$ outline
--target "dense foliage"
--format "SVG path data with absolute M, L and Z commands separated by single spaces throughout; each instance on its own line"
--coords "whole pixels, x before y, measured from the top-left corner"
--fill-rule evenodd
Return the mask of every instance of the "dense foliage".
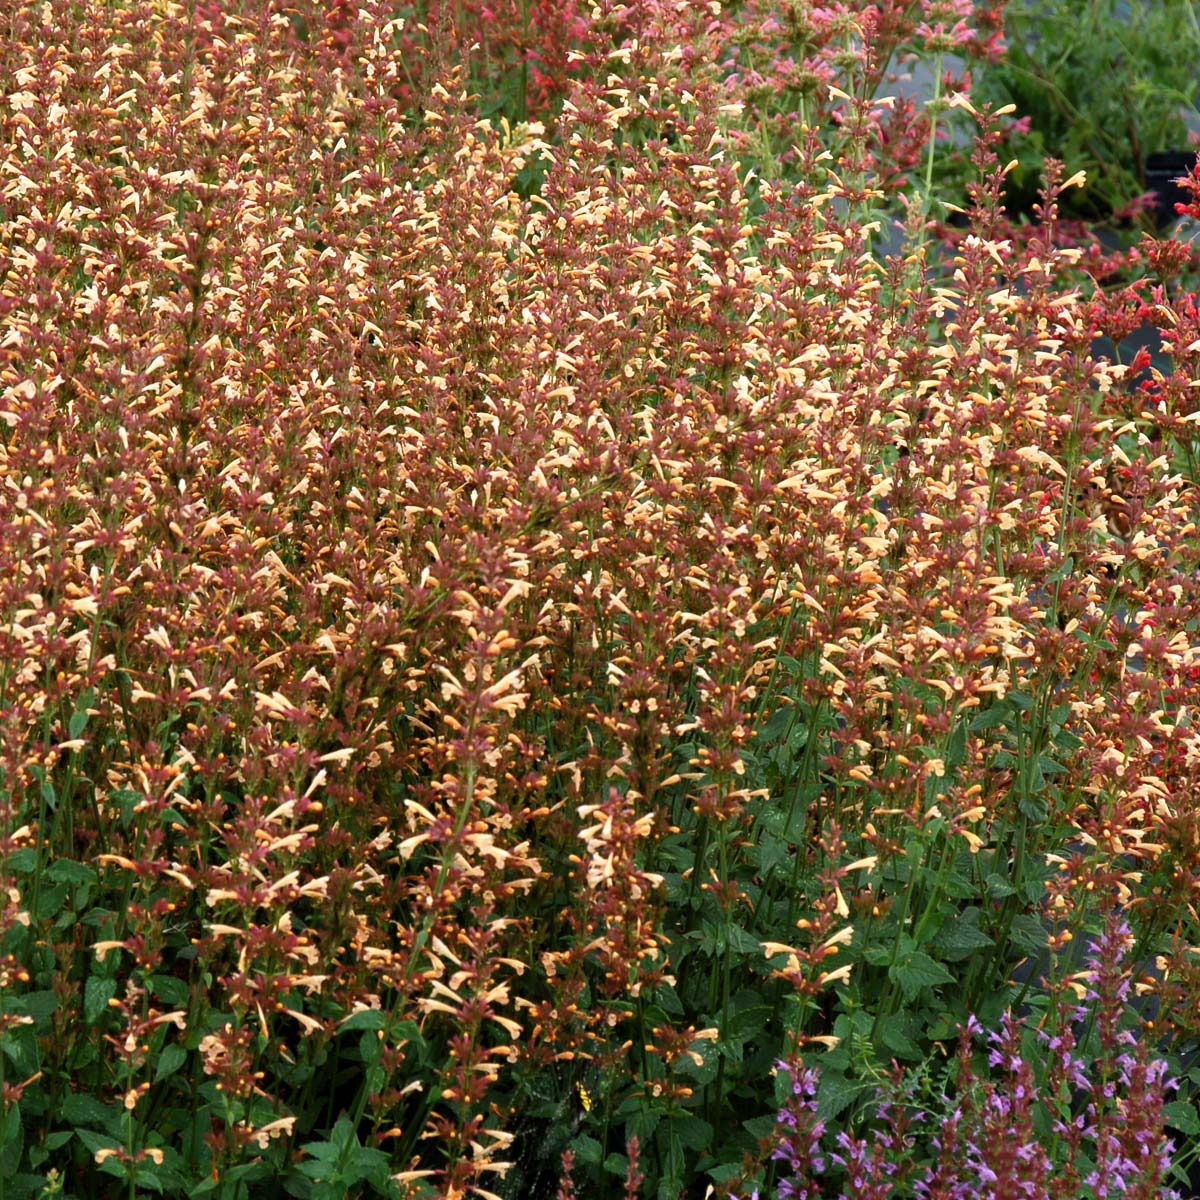
M 1188 128 L 1200 129 L 1200 83 L 1194 66 L 1200 55 L 1200 20 L 1192 0 L 1092 0 L 1083 5 L 1071 0 L 1010 0 L 1006 7 L 1006 54 L 978 76 L 975 99 L 1015 105 L 1021 116 L 1012 138 L 1012 152 L 1021 164 L 1009 179 L 1009 197 L 1016 206 L 1035 201 L 1043 157 L 1049 153 L 1089 172 L 1089 187 L 1071 198 L 1073 215 L 1112 221 L 1114 214 L 1142 222 L 1154 215 L 1155 155 L 1184 150 L 1189 145 Z
M 1200 831 L 1200 554 L 1195 417 L 1200 328 L 1190 247 L 1146 238 L 1106 293 L 1113 264 L 1059 236 L 1057 199 L 1084 181 L 1048 159 L 1038 225 L 1014 227 L 1002 213 L 1004 115 L 975 109 L 964 80 L 940 76 L 932 103 L 892 102 L 887 80 L 916 56 L 999 54 L 997 9 L 953 0 L 894 5 L 526 4 L 494 26 L 478 6 L 200 4 L 15 0 L 1 9 L 0 273 L 0 1195 L 343 1196 L 798 1196 L 1159 1195 L 1184 1185 L 1196 1119 Z M 937 135 L 953 119 L 975 137 L 969 226 L 935 237 Z M 1147 322 L 1161 330 L 1168 372 L 1094 352 Z M 469 46 L 481 22 L 516 39 Z

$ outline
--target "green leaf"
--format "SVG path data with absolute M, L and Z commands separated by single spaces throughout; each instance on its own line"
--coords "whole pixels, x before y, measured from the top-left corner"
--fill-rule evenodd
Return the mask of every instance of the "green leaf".
M 0 1113 L 0 1171 L 4 1177 L 9 1178 L 16 1174 L 20 1166 L 24 1142 L 23 1127 L 19 1102 L 14 1102 L 7 1109 Z
M 83 1006 L 85 1021 L 89 1024 L 95 1024 L 103 1013 L 107 1011 L 108 1001 L 115 996 L 117 985 L 116 980 L 90 976 L 85 984 Z
M 113 1115 L 113 1111 L 93 1096 L 86 1093 L 71 1093 L 64 1098 L 59 1110 L 63 1120 L 72 1126 L 94 1125 L 105 1126 Z
M 868 1084 L 849 1080 L 840 1074 L 832 1073 L 823 1073 L 819 1081 L 817 1096 L 819 1117 L 827 1122 L 836 1119 L 861 1094 L 868 1089 Z
M 776 1119 L 774 1115 L 768 1114 L 763 1116 L 752 1118 L 742 1122 L 743 1128 L 756 1140 L 770 1136 L 776 1127 Z
M 649 1145 L 649 1138 L 653 1135 L 661 1120 L 663 1115 L 661 1108 L 651 1106 L 644 1097 L 635 1097 L 638 1102 L 638 1106 L 628 1117 L 625 1122 L 625 1130 L 629 1137 L 637 1136 L 641 1145 Z
M 889 977 L 900 986 L 907 1000 L 911 1001 L 923 987 L 931 987 L 953 982 L 953 976 L 943 965 L 937 962 L 921 951 L 916 951 L 906 961 L 898 963 L 889 969 Z
M 88 865 L 68 859 L 57 859 L 47 868 L 47 876 L 56 883 L 81 884 L 88 884 L 95 885 L 98 881 L 98 875 L 94 868 Z
M 39 859 L 37 851 L 31 847 L 25 847 L 11 853 L 7 856 L 6 865 L 9 870 L 17 874 L 27 874 L 32 872 L 37 868 Z
M 152 1168 L 139 1165 L 135 1172 L 134 1180 L 136 1184 L 150 1188 L 150 1190 L 161 1193 L 163 1189 L 162 1182 L 158 1175 Z
M 386 1153 L 376 1148 L 355 1145 L 350 1152 L 346 1170 L 342 1178 L 343 1183 L 351 1184 L 378 1178 L 388 1170 L 390 1160 Z
M 38 1026 L 43 1025 L 58 1009 L 58 999 L 51 990 L 38 990 L 14 997 L 6 1007 L 11 1012 L 32 1017 Z
M 37 1035 L 31 1027 L 24 1027 L 11 1031 L 0 1040 L 0 1048 L 19 1072 L 27 1076 L 35 1073 L 41 1066 Z
M 932 948 L 944 962 L 957 962 L 969 957 L 974 951 L 992 946 L 994 941 L 979 928 L 980 910 L 976 908 L 970 908 L 943 923 L 932 943 Z
M 154 996 L 168 1004 L 173 1008 L 187 1008 L 190 996 L 190 991 L 187 983 L 173 976 L 154 975 L 148 981 L 149 989 Z
M 978 889 L 976 881 L 956 870 L 948 874 L 944 882 L 944 889 L 947 896 L 956 900 L 963 900 L 977 897 Z
M 748 1040 L 762 1031 L 771 1018 L 773 1009 L 764 1002 L 760 993 L 753 989 L 744 989 L 733 996 L 730 1003 L 730 1015 L 723 1032 L 724 1036 L 727 1040 Z
M 1168 1125 L 1192 1137 L 1200 1135 L 1200 1116 L 1194 1103 L 1183 1100 L 1177 1100 L 1163 1106 L 1163 1114 Z
M 664 1147 L 662 1174 L 659 1181 L 658 1194 L 659 1200 L 676 1200 L 682 1191 L 687 1165 L 687 1157 L 686 1148 L 680 1138 L 672 1135 L 671 1124 L 665 1124 L 659 1131 L 659 1144 Z
M 757 736 L 764 742 L 774 742 L 784 737 L 788 732 L 794 721 L 798 722 L 798 715 L 794 706 L 790 705 L 784 705 L 776 710 L 764 725 L 759 728 Z
M 958 720 L 948 742 L 945 762 L 948 768 L 953 769 L 961 766 L 966 759 L 967 735 L 967 725 L 965 721 Z
M 740 926 L 731 923 L 728 927 L 728 943 L 730 948 L 737 953 L 745 955 L 749 954 L 757 957 L 762 955 L 760 940 L 753 936 Z
M 119 1149 L 122 1145 L 116 1138 L 87 1129 L 76 1129 L 75 1134 L 93 1156 L 98 1151 L 104 1149 Z
M 1017 948 L 1027 955 L 1035 955 L 1043 949 L 1047 942 L 1047 934 L 1039 919 L 1031 914 L 1019 914 L 1013 919 L 1009 933 L 1009 940 Z
M 361 1030 L 370 1031 L 380 1031 L 386 1028 L 387 1020 L 386 1016 L 382 1011 L 374 1009 L 364 1009 L 352 1014 L 339 1024 L 338 1032 L 348 1032 Z
M 1068 578 L 1074 568 L 1074 559 L 1073 555 L 1067 555 L 1065 559 L 1052 571 L 1048 573 L 1045 580 L 1047 584 L 1051 584 L 1061 582 Z
M 1067 730 L 1062 730 L 1054 734 L 1053 741 L 1058 750 L 1069 753 L 1079 749 L 1084 743 L 1082 738 Z
M 983 711 L 971 721 L 970 728 L 972 732 L 981 732 L 1007 723 L 1013 713 L 1013 709 L 1002 701 L 992 705 Z
M 100 1172 L 124 1180 L 128 1178 L 128 1172 L 126 1164 L 114 1157 L 109 1157 L 98 1168 Z
M 879 1041 L 882 1046 L 892 1053 L 903 1059 L 914 1061 L 920 1060 L 924 1054 L 904 1027 L 910 1023 L 899 1018 L 904 1014 L 898 1014 L 882 1023 L 879 1035 Z
M 163 1048 L 159 1055 L 155 1073 L 156 1082 L 168 1077 L 178 1071 L 187 1059 L 187 1051 L 179 1045 L 172 1044 Z
M 892 953 L 890 945 L 877 943 L 864 948 L 863 957 L 865 961 L 874 966 L 888 966 L 891 961 Z
M 68 897 L 68 887 L 60 884 L 45 890 L 41 893 L 32 915 L 40 920 L 46 920 L 56 916 L 64 910 Z
M 378 1063 L 382 1056 L 383 1042 L 376 1031 L 366 1031 L 361 1036 L 358 1043 L 359 1054 L 364 1064 L 371 1066 Z
M 603 1166 L 604 1172 L 622 1179 L 627 1175 L 629 1161 L 627 1156 L 613 1152 L 604 1161 Z
M 668 983 L 661 983 L 653 993 L 653 999 L 658 1002 L 666 1013 L 676 1016 L 682 1016 L 685 1010 L 674 987 Z
M 306 1160 L 297 1164 L 297 1169 L 312 1179 L 325 1179 L 330 1177 L 329 1173 L 339 1157 L 339 1148 L 331 1142 L 310 1142 L 303 1145 L 302 1150 L 311 1157 L 311 1161 Z
M 721 1163 L 709 1168 L 705 1173 L 712 1182 L 718 1185 L 732 1181 L 737 1181 L 742 1175 L 744 1169 L 743 1164 L 737 1161 Z
M 712 1126 L 701 1118 L 688 1114 L 680 1114 L 667 1119 L 659 1129 L 665 1128 L 669 1137 L 678 1139 L 681 1144 L 689 1149 L 699 1152 L 709 1147 L 713 1133 Z
M 987 899 L 992 900 L 1002 900 L 1015 894 L 1015 888 L 1007 879 L 997 873 L 987 875 L 985 882 Z
M 603 1157 L 603 1148 L 597 1140 L 585 1134 L 581 1134 L 571 1141 L 571 1146 L 577 1159 L 582 1165 L 599 1166 Z
M 1018 811 L 1034 824 L 1041 824 L 1045 822 L 1048 816 L 1048 809 L 1046 800 L 1042 790 L 1044 783 L 1039 764 L 1035 762 L 1030 773 L 1031 781 L 1030 794 L 1023 796 L 1018 803 Z

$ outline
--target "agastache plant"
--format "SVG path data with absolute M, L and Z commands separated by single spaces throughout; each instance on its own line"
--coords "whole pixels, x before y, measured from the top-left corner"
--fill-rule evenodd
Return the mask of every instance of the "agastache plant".
M 1116 898 L 1135 940 L 1132 998 L 1158 1004 L 1142 1052 L 1112 1043 L 1097 1094 L 1053 1098 L 1103 1160 L 1073 1156 L 1081 1188 L 1161 1177 L 1159 1037 L 1177 1055 L 1196 1036 L 1194 738 L 1200 593 L 1189 375 L 1200 339 L 1186 255 L 1148 248 L 1148 285 L 1107 300 L 1056 231 L 1058 197 L 1085 182 L 1048 161 L 1038 228 L 1016 240 L 1003 219 L 996 115 L 945 80 L 929 112 L 887 126 L 886 55 L 988 46 L 993 17 L 958 4 L 794 6 L 821 34 L 811 113 L 780 125 L 731 64 L 742 8 L 651 0 L 580 7 L 547 122 L 511 120 L 489 55 L 511 68 L 515 47 L 464 48 L 449 15 L 337 6 L 50 1 L 5 9 L 0 116 L 0 1170 L 32 1194 L 354 1195 L 677 1194 L 731 1183 L 774 1113 L 764 1083 L 776 1061 L 820 1074 L 847 1105 L 817 1119 L 809 1077 L 794 1097 L 797 1181 L 815 1158 L 853 1189 L 951 1189 L 971 1154 L 1002 1180 L 1041 1187 L 1038 1155 L 993 1163 L 994 1131 L 1041 1137 L 1007 1011 L 1051 1006 L 1058 969 Z M 1002 1040 L 993 1080 L 963 1051 L 959 1112 L 891 1120 L 891 1142 L 852 1124 L 895 1058 L 932 1079 L 970 1015 Z M 928 167 L 947 113 L 976 130 L 971 222 L 954 245 L 938 241 Z M 1163 326 L 1172 369 L 1140 377 L 1094 345 L 1102 325 L 1151 315 Z M 771 171 L 743 136 L 761 125 L 787 171 Z M 1111 1029 L 1103 964 L 1092 987 L 1100 1043 Z M 877 251 L 883 221 L 903 220 L 895 254 Z M 1115 1120 L 1121 1098 L 1137 1097 L 1146 1122 Z

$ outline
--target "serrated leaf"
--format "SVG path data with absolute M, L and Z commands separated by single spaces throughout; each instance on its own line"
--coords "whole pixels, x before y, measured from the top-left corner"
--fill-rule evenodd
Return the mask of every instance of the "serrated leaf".
M 866 947 L 863 952 L 863 957 L 865 961 L 874 966 L 886 966 L 890 963 L 892 955 L 891 947 L 886 945 L 877 943 Z
M 1071 732 L 1064 729 L 1055 733 L 1053 737 L 1054 744 L 1058 750 L 1068 753 L 1072 752 L 1083 746 L 1083 739 Z
M 686 1147 L 679 1138 L 671 1135 L 668 1130 L 666 1137 L 660 1140 L 660 1145 L 665 1144 L 662 1174 L 659 1181 L 658 1194 L 659 1200 L 676 1200 L 682 1191 L 687 1163 Z
M 917 951 L 904 961 L 896 964 L 889 969 L 889 977 L 900 986 L 907 1000 L 912 1000 L 923 987 L 933 987 L 943 984 L 953 982 L 953 976 L 946 968 L 923 952 Z
M 868 1089 L 868 1084 L 847 1080 L 844 1076 L 834 1073 L 826 1073 L 821 1076 L 818 1086 L 817 1096 L 819 1117 L 827 1122 L 835 1119 L 862 1093 Z
M 974 951 L 991 947 L 995 942 L 979 928 L 980 909 L 970 908 L 944 922 L 934 939 L 932 945 L 939 958 L 947 962 L 957 962 L 970 956 Z
M 375 1009 L 364 1009 L 352 1014 L 339 1024 L 338 1032 L 365 1031 L 382 1031 L 386 1026 L 386 1016 L 382 1011 Z
M 184 981 L 172 976 L 155 975 L 150 977 L 148 983 L 149 989 L 154 996 L 173 1008 L 185 1008 L 188 1004 L 190 993 L 188 985 Z
M 80 884 L 96 884 L 98 880 L 98 875 L 94 868 L 86 864 L 68 859 L 57 859 L 47 867 L 47 876 L 57 883 Z
M 985 881 L 987 898 L 991 900 L 1002 900 L 1015 894 L 1015 889 L 1011 883 L 1001 875 L 993 873 L 987 876 Z
M 775 1128 L 777 1118 L 773 1115 L 770 1114 L 742 1121 L 742 1127 L 756 1140 L 769 1136 Z
M 151 1167 L 140 1166 L 135 1170 L 134 1183 L 159 1193 L 163 1191 L 162 1182 L 158 1175 Z
M 759 958 L 762 952 L 760 940 L 736 924 L 731 924 L 727 927 L 728 933 L 728 943 L 730 948 L 740 954 L 749 954 Z
M 660 1123 L 663 1114 L 661 1109 L 648 1107 L 642 1097 L 637 1097 L 641 1102 L 637 1110 L 632 1113 L 624 1125 L 629 1137 L 637 1136 L 641 1145 L 648 1145 L 651 1137 Z
M 597 1140 L 585 1134 L 581 1134 L 572 1140 L 571 1146 L 575 1154 L 576 1160 L 585 1165 L 597 1166 L 601 1163 L 603 1155 L 603 1148 Z
M 41 1025 L 52 1016 L 58 1007 L 58 999 L 51 990 L 38 990 L 14 997 L 6 1007 L 11 1012 L 32 1017 L 37 1025 Z
M 108 1001 L 115 996 L 117 985 L 116 980 L 90 976 L 86 982 L 84 990 L 83 1007 L 85 1021 L 89 1024 L 95 1024 L 101 1015 L 107 1011 Z
M 1043 824 L 1048 816 L 1048 809 L 1046 800 L 1042 790 L 1044 782 L 1039 764 L 1035 762 L 1031 771 L 1030 794 L 1021 798 L 1018 803 L 1018 811 L 1034 824 Z
M 786 705 L 777 709 L 758 731 L 757 737 L 766 743 L 778 741 L 786 735 L 793 722 L 798 719 L 794 707 Z
M 26 874 L 36 869 L 38 865 L 38 852 L 30 847 L 24 847 L 9 854 L 5 862 L 7 869 L 18 874 Z
M 911 1061 L 916 1061 L 923 1057 L 922 1052 L 918 1046 L 905 1032 L 900 1026 L 899 1021 L 884 1021 L 879 1034 L 879 1041 L 888 1050 L 899 1057 Z
M 1030 914 L 1019 914 L 1013 919 L 1009 933 L 1009 941 L 1026 955 L 1038 954 L 1047 944 L 1047 932 L 1037 917 Z
M 348 1156 L 347 1171 L 343 1176 L 343 1183 L 356 1183 L 376 1177 L 387 1170 L 389 1163 L 388 1154 L 376 1148 L 355 1145 Z
M 603 1164 L 603 1168 L 606 1173 L 623 1179 L 628 1170 L 629 1159 L 624 1155 L 615 1152 L 608 1155 Z
M 85 1093 L 75 1093 L 65 1096 L 58 1111 L 65 1122 L 77 1127 L 90 1124 L 103 1126 L 107 1124 L 113 1114 L 111 1110 L 92 1095 Z
M 753 989 L 746 989 L 733 996 L 730 1005 L 730 1015 L 723 1031 L 724 1038 L 731 1041 L 735 1040 L 742 1041 L 752 1038 L 765 1028 L 772 1015 L 772 1008 L 763 1002 L 762 995 Z
M 1177 1100 L 1163 1106 L 1163 1114 L 1167 1124 L 1172 1128 L 1194 1137 L 1200 1134 L 1200 1116 L 1194 1103 L 1182 1100 Z
M 976 882 L 957 871 L 953 871 L 945 878 L 944 887 L 947 896 L 956 900 L 976 898 L 978 890 Z
M 654 993 L 654 998 L 662 1007 L 665 1012 L 672 1015 L 683 1015 L 684 1008 L 674 987 L 668 983 L 661 983 Z
M 155 1073 L 156 1082 L 168 1077 L 178 1071 L 187 1059 L 187 1051 L 176 1044 L 171 1044 L 164 1047 L 158 1057 Z
M 668 1119 L 663 1126 L 667 1131 L 669 1137 L 677 1138 L 682 1145 L 697 1152 L 705 1150 L 710 1144 L 713 1131 L 709 1123 L 698 1117 L 688 1114 L 681 1114 Z
M 948 741 L 945 762 L 947 767 L 953 769 L 962 765 L 966 758 L 967 736 L 968 729 L 965 721 L 958 721 Z
M 11 1179 L 16 1173 L 20 1165 L 24 1143 L 24 1135 L 19 1102 L 13 1102 L 6 1110 L 0 1113 L 0 1169 L 6 1178 Z
M 1001 702 L 992 705 L 983 711 L 970 722 L 970 728 L 972 732 L 981 732 L 1007 723 L 1013 713 L 1013 709 L 1005 703 Z
M 105 1149 L 117 1149 L 122 1144 L 115 1138 L 89 1129 L 76 1129 L 75 1134 L 89 1151 L 94 1155 L 97 1151 Z
M 298 1164 L 298 1168 L 305 1174 L 314 1179 L 321 1178 L 330 1165 L 338 1160 L 342 1147 L 331 1141 L 316 1141 L 303 1144 L 301 1149 L 316 1161 L 310 1162 L 305 1161 Z

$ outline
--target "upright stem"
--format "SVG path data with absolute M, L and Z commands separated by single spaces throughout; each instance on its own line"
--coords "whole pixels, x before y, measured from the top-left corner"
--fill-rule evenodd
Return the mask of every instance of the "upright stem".
M 922 201 L 922 214 L 927 216 L 932 196 L 932 184 L 936 150 L 936 141 L 938 126 L 938 115 L 940 108 L 943 65 L 943 54 L 939 51 L 936 56 L 934 94 L 929 106 L 931 111 L 929 141 L 928 141 Z

